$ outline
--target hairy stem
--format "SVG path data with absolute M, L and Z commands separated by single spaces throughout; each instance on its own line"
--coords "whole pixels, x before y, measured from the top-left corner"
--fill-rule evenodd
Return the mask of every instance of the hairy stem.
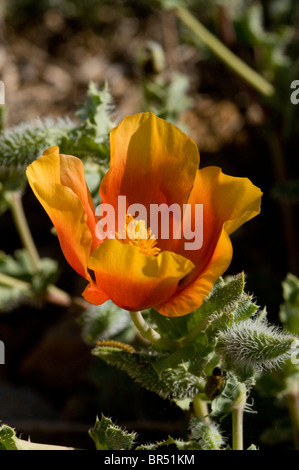
M 17 191 L 11 194 L 10 201 L 10 207 L 15 224 L 23 245 L 28 252 L 34 271 L 38 272 L 40 269 L 40 258 L 31 234 L 24 211 L 22 201 L 22 197 L 21 192 Z
M 152 344 L 162 348 L 163 349 L 168 349 L 173 350 L 175 345 L 177 348 L 177 343 L 162 337 L 159 333 L 149 326 L 144 319 L 140 311 L 130 311 L 131 318 L 133 322 L 137 329 L 143 337 L 152 343 Z
M 175 13 L 180 20 L 193 31 L 198 38 L 216 55 L 228 66 L 248 83 L 265 96 L 272 96 L 275 92 L 274 87 L 260 75 L 240 59 L 215 36 L 209 31 L 196 19 L 192 15 L 187 9 L 181 7 L 175 9 Z

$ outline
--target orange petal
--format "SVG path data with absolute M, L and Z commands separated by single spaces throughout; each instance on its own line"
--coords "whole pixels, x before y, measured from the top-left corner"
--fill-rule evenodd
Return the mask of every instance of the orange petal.
M 77 157 L 60 155 L 58 147 L 53 147 L 45 152 L 43 156 L 35 161 L 28 167 L 26 171 L 29 183 L 34 193 L 46 211 L 56 229 L 60 244 L 65 257 L 71 266 L 81 275 L 86 277 L 87 269 L 87 263 L 92 247 L 100 242 L 96 240 L 95 233 L 95 219 L 93 207 L 90 195 L 84 179 L 84 172 L 82 162 Z
M 214 283 L 227 269 L 231 261 L 233 252 L 231 242 L 229 236 L 223 228 L 215 249 L 209 263 L 203 271 L 192 281 L 188 283 L 188 276 L 184 279 L 180 290 L 178 290 L 172 298 L 156 307 L 154 308 L 161 314 L 168 317 L 175 317 L 184 315 L 189 313 L 200 307 L 203 301 L 212 289 Z
M 164 301 L 171 297 L 177 288 L 179 281 L 189 273 L 193 269 L 194 265 L 188 260 L 180 256 L 170 252 L 162 252 L 156 257 L 142 254 L 137 247 L 121 243 L 117 240 L 113 239 L 107 239 L 92 253 L 87 266 L 94 271 L 97 284 L 101 292 L 106 294 L 117 306 L 127 310 L 142 310 Z
M 171 300 L 158 308 L 159 313 L 169 316 L 177 316 L 189 313 L 201 305 L 204 298 L 210 291 L 214 282 L 225 272 L 231 262 L 232 254 L 232 246 L 228 235 L 259 213 L 261 201 L 262 192 L 246 178 L 233 177 L 223 174 L 220 168 L 214 167 L 208 167 L 197 171 L 195 182 L 188 203 L 192 205 L 203 204 L 203 246 L 198 250 L 190 250 L 186 251 L 184 247 L 186 240 L 182 239 L 171 244 L 171 249 L 177 253 L 191 260 L 195 266 L 194 270 L 185 278 Z
M 82 295 L 86 301 L 92 304 L 96 305 L 100 305 L 109 300 L 109 297 L 101 291 L 97 285 L 92 282 L 90 282 L 85 289 L 82 294 Z
M 101 184 L 100 193 L 103 202 L 112 204 L 116 211 L 117 219 L 117 206 L 119 194 L 127 197 L 127 206 L 136 203 L 143 204 L 149 216 L 151 204 L 160 204 L 165 203 L 169 206 L 173 203 L 182 204 L 186 202 L 194 181 L 195 176 L 199 163 L 199 152 L 195 143 L 175 126 L 156 116 L 152 113 L 142 113 L 127 117 L 115 128 L 110 132 L 111 152 L 111 165 Z

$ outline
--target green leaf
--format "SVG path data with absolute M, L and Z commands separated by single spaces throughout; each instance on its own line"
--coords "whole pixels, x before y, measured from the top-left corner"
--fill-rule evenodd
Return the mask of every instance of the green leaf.
M 231 370 L 237 373 L 249 371 L 257 371 L 274 368 L 288 359 L 293 352 L 292 348 L 295 339 L 292 335 L 285 334 L 273 325 L 269 325 L 264 321 L 252 320 L 251 319 L 234 324 L 219 334 L 216 349 L 218 353 L 222 355 L 226 370 Z
M 136 450 L 140 450 L 153 451 L 164 447 L 168 447 L 170 446 L 175 449 L 180 451 L 193 450 L 202 450 L 201 446 L 198 442 L 194 441 L 184 441 L 179 439 L 175 439 L 170 436 L 169 436 L 167 440 L 151 444 L 143 445 L 137 447 Z
M 24 249 L 15 251 L 14 256 L 5 254 L 2 250 L 0 253 L 0 311 L 8 311 L 22 303 L 29 302 L 36 300 L 46 291 L 47 287 L 55 282 L 58 276 L 58 263 L 50 258 L 42 258 L 40 261 L 40 271 L 36 273 L 33 269 L 27 251 Z
M 102 346 L 98 345 L 92 350 L 92 354 L 102 359 L 109 364 L 116 366 L 124 371 L 138 383 L 147 389 L 156 393 L 163 398 L 172 399 L 177 399 L 192 398 L 198 393 L 204 391 L 204 384 L 202 379 L 188 372 L 187 368 L 182 364 L 174 368 L 165 369 L 159 374 L 154 370 L 155 363 L 162 355 L 150 351 L 145 353 L 139 353 L 130 351 L 125 347 L 114 345 L 109 346 L 104 343 Z
M 112 420 L 106 417 L 102 413 L 101 420 L 97 418 L 94 426 L 89 432 L 90 437 L 92 438 L 95 444 L 97 450 L 130 450 L 132 447 L 136 438 L 136 433 L 129 433 L 113 423 Z
M 29 440 L 27 441 L 23 439 L 18 438 L 15 433 L 14 429 L 4 424 L 0 426 L 0 450 L 74 450 L 74 448 L 70 447 L 59 446 L 51 445 L 46 444 L 34 443 Z
M 2 178 L 7 175 L 7 170 L 14 170 L 17 175 L 24 171 L 25 167 L 41 155 L 44 150 L 54 145 L 58 145 L 61 140 L 68 135 L 75 125 L 74 122 L 67 118 L 66 119 L 60 118 L 56 120 L 49 118 L 41 119 L 27 123 L 23 123 L 10 129 L 5 130 L 1 136 L 0 142 L 1 174 L 1 181 L 6 181 Z
M 109 132 L 114 125 L 111 119 L 112 101 L 107 84 L 102 90 L 98 90 L 95 84 L 91 83 L 88 90 L 86 103 L 80 106 L 78 112 L 79 123 L 75 123 L 68 118 L 59 118 L 55 120 L 51 118 L 39 119 L 33 122 L 23 123 L 1 133 L 0 144 L 0 158 L 2 164 L 0 170 L 0 214 L 9 208 L 6 194 L 12 191 L 23 190 L 27 183 L 25 172 L 26 166 L 42 155 L 43 151 L 55 145 L 59 146 L 61 153 L 74 155 L 83 160 L 87 169 L 91 161 L 99 166 L 93 168 L 93 173 L 101 177 L 105 174 L 109 167 L 110 152 L 109 147 Z
M 102 90 L 98 89 L 95 83 L 91 82 L 88 89 L 86 102 L 80 106 L 77 112 L 77 116 L 82 123 L 89 123 L 95 131 L 95 142 L 99 143 L 104 140 L 114 125 L 110 118 L 113 109 L 111 93 L 110 95 L 108 84 L 106 83 Z
M 221 433 L 219 429 L 219 425 L 211 420 L 207 422 L 195 416 L 191 418 L 189 426 L 190 432 L 190 438 L 195 440 L 200 441 L 200 445 L 202 450 L 220 450 L 223 446 L 225 442 Z
M 86 343 L 93 345 L 98 341 L 102 340 L 111 339 L 122 341 L 129 342 L 134 338 L 136 330 L 131 320 L 129 312 L 118 307 L 109 300 L 102 305 L 98 306 L 92 306 L 81 315 L 80 322 L 82 326 L 82 335 Z
M 17 446 L 15 442 L 15 433 L 13 429 L 6 425 L 1 425 L 0 430 L 0 450 L 17 450 Z
M 247 319 L 256 313 L 258 307 L 252 302 L 252 298 L 244 293 L 244 275 L 242 273 L 237 276 L 225 279 L 220 278 L 215 284 L 210 294 L 204 301 L 201 307 L 194 312 L 183 317 L 175 318 L 168 318 L 163 316 L 152 310 L 149 314 L 151 320 L 155 325 L 161 335 L 178 341 L 178 348 L 174 352 L 159 359 L 154 364 L 155 370 L 159 373 L 165 369 L 177 367 L 178 364 L 185 364 L 189 371 L 196 375 L 202 375 L 207 372 L 206 367 L 211 364 L 220 360 L 215 357 L 214 347 L 218 334 L 230 326 L 235 322 L 239 322 Z
M 232 408 L 238 400 L 240 396 L 244 396 L 246 393 L 246 387 L 244 383 L 240 382 L 236 376 L 231 373 L 227 373 L 227 379 L 225 385 L 224 390 L 212 400 L 211 407 L 211 416 L 214 417 L 221 415 L 225 415 L 229 414 L 232 410 Z

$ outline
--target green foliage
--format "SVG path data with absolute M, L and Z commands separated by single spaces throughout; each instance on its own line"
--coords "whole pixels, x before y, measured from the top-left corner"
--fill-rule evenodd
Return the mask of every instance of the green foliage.
M 203 390 L 203 381 L 198 377 L 189 373 L 182 364 L 176 368 L 164 370 L 161 374 L 157 373 L 154 366 L 161 355 L 153 352 L 140 352 L 140 353 L 128 351 L 125 346 L 117 345 L 107 345 L 103 344 L 95 347 L 91 352 L 96 356 L 102 359 L 109 364 L 116 366 L 124 371 L 138 383 L 147 389 L 154 392 L 163 398 L 172 399 L 192 398 L 198 393 Z
M 225 443 L 225 441 L 219 429 L 219 425 L 211 420 L 207 421 L 203 421 L 202 419 L 192 415 L 189 425 L 188 441 L 184 441 L 180 439 L 175 439 L 170 436 L 164 441 L 138 446 L 135 450 L 143 450 L 152 451 L 170 447 L 175 450 L 183 451 L 200 450 L 221 450 Z
M 120 341 L 131 342 L 135 335 L 135 328 L 131 320 L 129 312 L 118 307 L 109 300 L 102 305 L 98 306 L 92 306 L 84 312 L 81 316 L 80 322 L 82 326 L 82 335 L 84 340 L 87 344 L 94 345 L 97 341 L 111 339 Z
M 100 91 L 92 81 L 88 89 L 87 98 L 84 104 L 79 106 L 77 113 L 79 124 L 71 129 L 69 134 L 62 139 L 60 144 L 62 153 L 72 154 L 83 160 L 90 159 L 101 166 L 106 165 L 106 172 L 109 164 L 109 133 L 114 124 L 110 117 L 113 110 L 112 99 L 107 83 Z
M 34 160 L 40 156 L 45 149 L 54 145 L 59 145 L 62 139 L 69 134 L 70 130 L 74 128 L 75 124 L 67 118 L 60 118 L 56 120 L 49 118 L 44 119 L 39 119 L 34 122 L 24 123 L 9 129 L 4 130 L 0 140 L 0 152 L 2 167 L 2 171 L 5 169 L 14 169 L 19 168 L 21 171 Z
M 50 284 L 56 282 L 58 275 L 58 265 L 56 261 L 50 258 L 42 258 L 40 261 L 40 269 L 38 272 L 33 269 L 28 252 L 24 249 L 15 251 L 14 256 L 8 255 L 0 251 L 0 311 L 5 312 L 11 310 L 21 303 L 26 303 L 37 302 L 39 298 L 44 294 Z
M 17 437 L 15 431 L 10 427 L 4 424 L 0 426 L 0 451 L 5 450 L 74 450 L 74 448 L 44 444 L 34 443 L 29 440 L 27 441 L 23 439 Z
M 87 182 L 91 187 L 91 193 L 96 204 L 99 202 L 98 189 L 102 178 L 109 168 L 109 147 L 108 134 L 113 125 L 110 117 L 112 110 L 112 100 L 107 84 L 99 91 L 95 84 L 91 83 L 88 90 L 86 103 L 79 106 L 77 115 L 79 122 L 75 123 L 68 118 L 59 118 L 55 120 L 51 118 L 39 119 L 34 122 L 20 124 L 13 128 L 4 130 L 0 137 L 0 158 L 1 162 L 0 175 L 0 213 L 5 211 L 9 206 L 9 194 L 14 191 L 23 190 L 27 184 L 25 172 L 26 166 L 42 155 L 43 151 L 52 146 L 59 146 L 61 153 L 74 155 L 82 159 L 86 172 Z
M 15 442 L 15 434 L 14 430 L 10 427 L 6 425 L 1 425 L 0 430 L 0 450 L 17 450 L 17 446 Z
M 228 373 L 226 381 L 225 386 L 221 394 L 217 395 L 214 399 L 211 404 L 211 417 L 223 416 L 228 415 L 232 410 L 235 404 L 239 399 L 242 395 L 247 393 L 245 384 L 241 382 L 233 373 Z
M 225 442 L 221 432 L 220 433 L 219 425 L 211 420 L 205 421 L 200 418 L 193 416 L 190 421 L 189 427 L 190 433 L 190 438 L 195 440 L 200 441 L 201 450 L 220 450 L 224 446 Z
M 169 436 L 167 440 L 151 444 L 143 445 L 137 447 L 136 450 L 140 450 L 153 451 L 166 447 L 170 447 L 171 449 L 181 451 L 202 450 L 200 445 L 198 442 L 194 441 L 184 441 L 180 439 L 175 439 L 170 436 Z
M 146 108 L 152 111 L 160 117 L 176 125 L 179 125 L 179 118 L 184 111 L 190 108 L 192 104 L 192 100 L 188 93 L 190 84 L 187 76 L 178 72 L 174 72 L 169 79 L 164 78 L 163 76 L 159 75 L 150 80 L 149 79 L 144 82 L 144 91 L 147 102 Z
M 226 367 L 227 368 L 237 373 L 249 371 L 256 371 L 266 369 L 271 369 L 276 367 L 290 357 L 292 350 L 292 346 L 295 338 L 278 330 L 278 328 L 263 321 L 249 319 L 245 321 L 231 326 L 219 334 L 216 349 L 221 355 Z
M 244 292 L 244 274 L 224 279 L 220 278 L 215 284 L 210 294 L 199 308 L 191 314 L 177 318 L 164 317 L 152 310 L 143 313 L 153 327 L 167 341 L 171 340 L 171 350 L 159 351 L 151 346 L 148 351 L 129 351 L 119 345 L 103 343 L 94 347 L 93 354 L 110 364 L 122 369 L 139 384 L 165 398 L 175 400 L 192 399 L 199 393 L 203 393 L 206 380 L 215 366 L 220 365 L 230 374 L 221 396 L 234 396 L 231 390 L 238 390 L 236 384 L 241 380 L 251 385 L 257 371 L 276 367 L 292 355 L 293 336 L 281 332 L 275 327 L 267 324 L 265 320 L 251 318 L 257 313 L 257 306 L 252 302 L 252 298 Z M 99 325 L 103 319 L 109 331 L 109 315 L 101 314 Z M 218 409 L 227 412 L 227 403 L 219 405 L 218 397 Z M 105 328 L 101 327 L 104 333 Z
M 97 450 L 130 450 L 132 447 L 136 438 L 136 433 L 129 433 L 113 423 L 112 420 L 106 417 L 102 413 L 101 420 L 97 418 L 96 422 L 94 426 L 89 432 L 90 437 L 92 438 L 95 444 Z

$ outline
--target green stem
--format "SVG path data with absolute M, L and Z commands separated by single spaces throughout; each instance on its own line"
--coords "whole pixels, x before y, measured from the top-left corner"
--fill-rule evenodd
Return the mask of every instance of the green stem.
M 33 270 L 38 273 L 40 270 L 40 258 L 30 231 L 24 211 L 22 201 L 22 196 L 21 192 L 17 191 L 11 194 L 9 198 L 11 212 L 18 232 L 22 242 L 29 255 Z M 49 285 L 45 294 L 45 299 L 49 302 L 58 305 L 68 307 L 73 304 L 80 306 L 80 308 L 86 308 L 86 302 L 77 298 L 72 299 L 66 292 L 53 285 Z M 0 277 L 0 283 L 11 287 L 16 286 L 20 287 L 26 290 L 30 289 L 30 284 L 7 275 L 1 274 Z
M 177 343 L 162 337 L 159 333 L 149 326 L 144 319 L 140 311 L 130 311 L 131 318 L 135 326 L 142 336 L 153 344 L 163 349 L 172 350 L 177 347 Z
M 242 384 L 242 388 L 239 395 L 236 400 L 232 408 L 232 446 L 233 450 L 243 450 L 243 418 L 246 402 L 246 388 L 244 384 Z
M 17 191 L 11 194 L 10 201 L 10 207 L 14 221 L 20 237 L 24 246 L 27 250 L 33 267 L 37 273 L 40 269 L 40 258 L 31 234 L 24 211 L 22 201 L 22 197 L 21 192 Z
M 79 298 L 71 298 L 69 294 L 64 291 L 53 285 L 49 285 L 45 293 L 45 300 L 53 304 L 65 307 L 70 307 L 71 305 L 75 305 L 81 309 L 86 309 L 88 305 L 83 299 Z M 31 284 L 15 277 L 0 273 L 0 285 L 11 287 L 16 287 L 21 289 L 25 292 L 29 292 L 31 288 Z
M 175 13 L 180 20 L 193 31 L 196 35 L 206 46 L 235 72 L 240 76 L 248 83 L 265 96 L 272 96 L 275 92 L 275 88 L 259 74 L 251 68 L 239 58 L 216 37 L 209 31 L 196 19 L 192 15 L 188 10 L 182 7 L 180 7 L 175 9 Z
M 193 409 L 196 416 L 201 418 L 205 421 L 209 421 L 208 415 L 209 415 L 208 405 L 207 402 L 201 399 L 200 394 L 198 394 L 194 397 L 193 402 Z
M 209 325 L 214 319 L 212 316 L 208 316 L 210 317 L 205 318 L 197 324 L 195 328 L 186 336 L 180 340 L 178 342 L 180 347 L 184 347 L 191 343 L 201 332 L 206 330 L 206 329 Z
M 0 273 L 0 285 L 3 285 L 9 287 L 18 287 L 25 291 L 30 289 L 30 284 L 24 281 L 18 279 L 11 276 L 5 275 L 7 274 Z

